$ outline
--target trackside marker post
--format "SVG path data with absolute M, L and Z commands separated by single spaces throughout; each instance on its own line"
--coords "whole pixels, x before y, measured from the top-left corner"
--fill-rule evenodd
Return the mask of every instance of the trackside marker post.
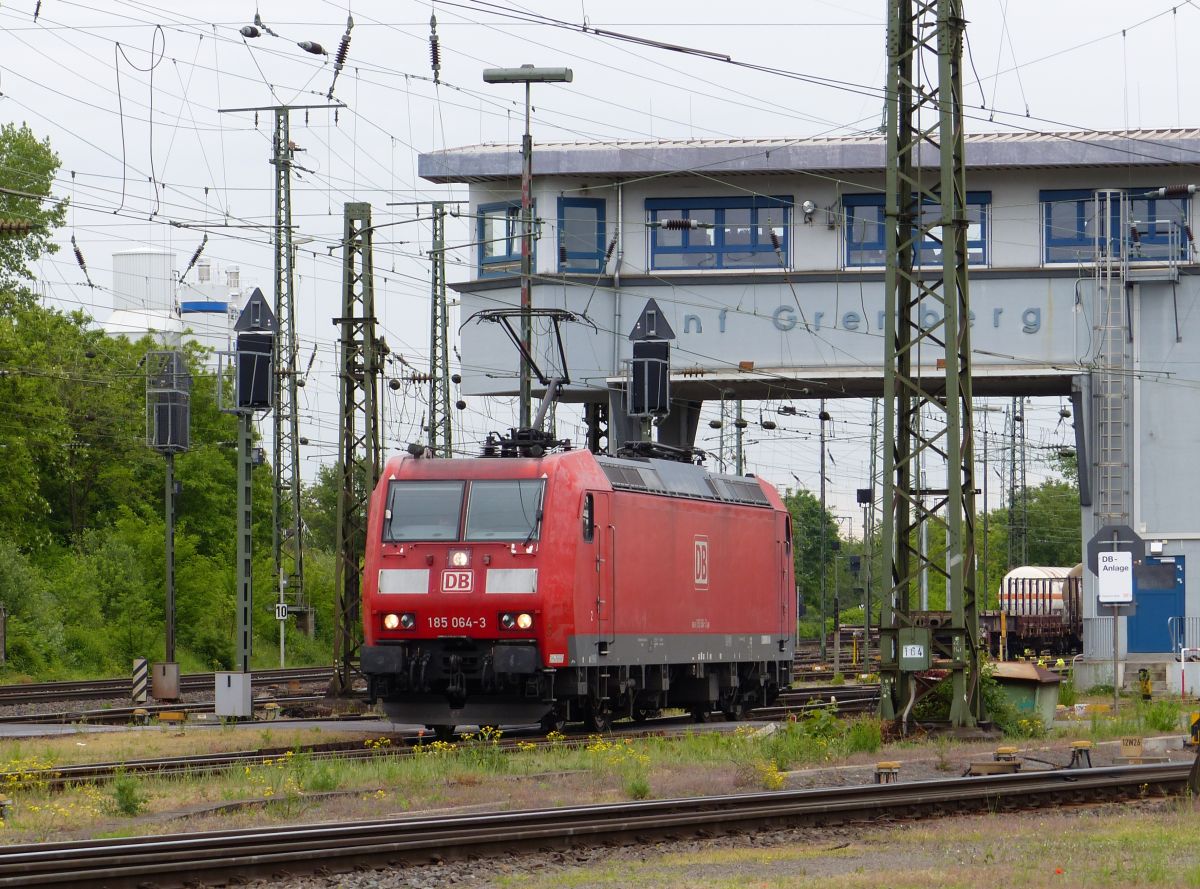
M 1097 554 L 1098 602 L 1111 607 L 1113 622 L 1113 709 L 1115 714 L 1119 708 L 1119 690 L 1118 667 L 1119 651 L 1118 622 L 1121 606 L 1130 604 L 1133 600 L 1133 584 L 1132 553 L 1125 551 L 1117 551 L 1114 539 L 1114 550 L 1109 552 L 1101 552 Z
M 131 695 L 132 702 L 136 704 L 145 703 L 147 699 L 149 678 L 148 662 L 146 658 L 134 658 L 133 663 L 132 690 Z

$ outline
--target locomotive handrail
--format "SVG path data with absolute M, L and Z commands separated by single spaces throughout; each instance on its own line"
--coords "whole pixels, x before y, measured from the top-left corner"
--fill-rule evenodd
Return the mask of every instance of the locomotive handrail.
M 617 537 L 616 526 L 609 522 L 608 527 L 610 531 L 611 560 L 609 577 L 611 590 L 610 625 L 611 643 L 615 644 L 617 638 L 615 621 L 616 617 L 617 593 Z

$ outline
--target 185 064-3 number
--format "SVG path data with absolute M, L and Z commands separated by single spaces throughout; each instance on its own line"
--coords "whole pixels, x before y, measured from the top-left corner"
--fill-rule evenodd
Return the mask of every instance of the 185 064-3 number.
M 481 630 L 487 628 L 487 619 L 483 617 L 441 616 L 429 616 L 427 620 L 429 629 L 450 629 Z

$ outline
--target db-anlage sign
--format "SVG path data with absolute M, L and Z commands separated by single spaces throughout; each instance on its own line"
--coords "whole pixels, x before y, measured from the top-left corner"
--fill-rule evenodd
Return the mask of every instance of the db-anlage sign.
M 1127 604 L 1133 602 L 1133 584 L 1132 553 L 1115 551 L 1113 552 L 1099 552 L 1097 561 L 1098 593 L 1098 601 L 1102 604 Z

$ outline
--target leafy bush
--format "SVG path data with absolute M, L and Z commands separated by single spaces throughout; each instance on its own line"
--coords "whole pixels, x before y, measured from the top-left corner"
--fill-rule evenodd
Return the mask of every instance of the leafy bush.
M 850 722 L 847 726 L 845 737 L 848 753 L 867 752 L 874 753 L 880 749 L 883 743 L 882 726 L 879 719 L 867 717 L 861 717 Z
M 142 812 L 146 804 L 146 799 L 140 790 L 138 781 L 134 776 L 122 773 L 117 775 L 111 786 L 114 808 L 120 814 L 131 817 L 138 815 Z
M 1146 727 L 1161 732 L 1178 731 L 1180 723 L 1180 711 L 1177 704 L 1169 701 L 1156 701 L 1145 705 L 1141 708 L 1140 715 Z
M 637 774 L 628 778 L 625 783 L 625 792 L 631 799 L 640 800 L 646 799 L 650 796 L 651 790 L 649 782 L 647 778 L 644 774 Z
M 1073 677 L 1064 679 L 1059 683 L 1058 694 L 1058 704 L 1069 707 L 1074 706 L 1078 699 L 1078 692 Z
M 753 764 L 758 783 L 766 790 L 781 790 L 785 784 L 785 776 L 773 760 L 756 760 Z
M 1015 724 L 1005 734 L 1011 737 L 1028 738 L 1041 738 L 1046 737 L 1048 731 L 1040 716 L 1036 715 L 1031 715 L 1018 718 Z

